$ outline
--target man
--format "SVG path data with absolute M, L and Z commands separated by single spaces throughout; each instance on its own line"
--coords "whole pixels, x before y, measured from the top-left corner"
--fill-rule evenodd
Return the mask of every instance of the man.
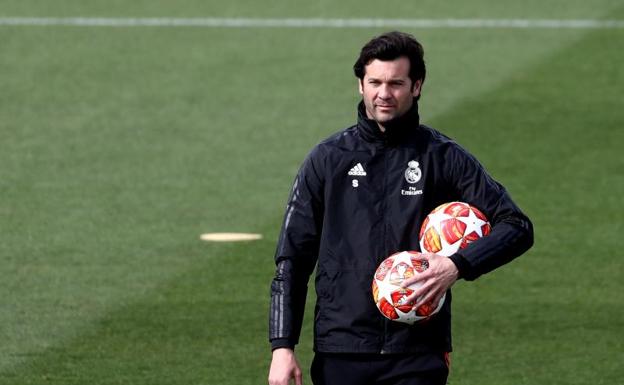
M 302 384 L 302 372 L 294 354 L 301 327 L 309 277 L 316 266 L 315 353 L 311 374 L 314 384 L 445 384 L 448 373 L 448 354 L 451 350 L 450 316 L 451 302 L 450 288 L 458 278 L 472 280 L 508 262 L 528 249 L 533 243 L 532 224 L 513 202 L 503 187 L 489 176 L 475 158 L 450 139 L 431 128 L 419 124 L 417 104 L 425 77 L 425 67 L 422 47 L 410 34 L 391 32 L 373 39 L 363 47 L 354 67 L 363 101 L 358 105 L 358 123 L 318 144 L 305 160 L 294 182 L 276 251 L 276 274 L 271 286 L 270 337 L 273 353 L 269 379 L 270 385 Z M 414 308 L 428 302 L 437 304 L 443 295 L 448 294 L 440 312 L 425 322 L 410 325 L 389 321 L 380 314 L 372 300 L 371 285 L 374 272 L 380 262 L 393 253 L 404 250 L 418 250 L 418 230 L 425 216 L 437 205 L 451 201 L 465 201 L 482 210 L 493 225 L 492 233 L 448 258 L 433 254 L 421 254 L 430 266 L 425 273 L 408 281 L 408 285 L 418 280 L 424 285 L 409 298 L 416 301 Z

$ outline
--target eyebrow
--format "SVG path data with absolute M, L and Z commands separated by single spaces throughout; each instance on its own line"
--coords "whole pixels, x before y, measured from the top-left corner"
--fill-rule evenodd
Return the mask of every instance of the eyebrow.
M 405 83 L 407 80 L 403 78 L 392 78 L 388 80 L 388 83 Z M 372 77 L 369 77 L 367 81 L 369 82 L 374 81 L 379 82 L 383 82 L 381 79 Z

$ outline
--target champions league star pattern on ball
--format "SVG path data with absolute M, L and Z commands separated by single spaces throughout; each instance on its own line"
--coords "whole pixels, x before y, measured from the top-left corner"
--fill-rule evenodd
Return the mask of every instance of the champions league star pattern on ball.
M 403 251 L 392 255 L 386 259 L 380 264 L 375 273 L 372 284 L 373 299 L 380 312 L 387 318 L 391 320 L 411 324 L 426 319 L 438 312 L 445 300 L 445 295 L 441 298 L 437 307 L 433 308 L 432 304 L 426 304 L 421 306 L 417 309 L 413 309 L 415 301 L 406 301 L 406 298 L 422 285 L 417 283 L 404 288 L 400 286 L 404 279 L 410 278 L 425 271 L 429 267 L 427 261 L 421 257 L 419 252 Z
M 489 234 L 491 230 L 491 226 L 484 214 L 476 208 L 464 202 L 451 202 L 439 206 L 428 215 L 422 224 L 419 235 L 421 251 L 435 253 L 444 256 L 451 256 L 459 250 L 464 248 L 470 243 Z

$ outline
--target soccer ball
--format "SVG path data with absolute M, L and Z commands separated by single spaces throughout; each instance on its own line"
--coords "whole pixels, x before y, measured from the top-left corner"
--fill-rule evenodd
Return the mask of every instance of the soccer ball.
M 435 253 L 444 256 L 451 256 L 459 250 L 464 248 L 470 243 L 475 241 L 480 238 L 488 235 L 491 231 L 491 226 L 484 214 L 476 208 L 464 202 L 450 202 L 439 206 L 430 213 L 425 219 L 421 227 L 419 235 L 421 251 Z
M 440 300 L 438 306 L 434 308 L 431 304 L 425 304 L 414 310 L 415 301 L 406 301 L 406 297 L 410 295 L 422 285 L 419 283 L 413 284 L 405 288 L 400 287 L 403 280 L 412 277 L 425 271 L 429 266 L 427 260 L 420 257 L 420 253 L 412 251 L 403 251 L 390 256 L 381 263 L 375 272 L 372 284 L 372 290 L 374 302 L 381 313 L 387 318 L 394 321 L 410 324 L 426 319 L 437 313 L 443 305 L 445 298 L 445 294 Z

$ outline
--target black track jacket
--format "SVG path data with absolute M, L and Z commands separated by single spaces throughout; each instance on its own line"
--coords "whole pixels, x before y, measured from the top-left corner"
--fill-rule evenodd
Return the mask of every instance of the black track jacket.
M 490 177 L 476 159 L 452 140 L 433 129 L 419 124 L 417 106 L 415 101 L 412 109 L 382 132 L 374 121 L 367 119 L 363 104 L 359 104 L 357 124 L 330 137 L 316 146 L 306 158 L 294 181 L 275 255 L 276 273 L 271 286 L 271 296 L 269 336 L 273 349 L 280 347 L 294 348 L 300 335 L 308 280 L 315 267 L 317 303 L 315 308 L 314 349 L 319 352 L 370 353 L 408 353 L 452 351 L 450 326 L 451 294 L 449 289 L 443 309 L 429 320 L 411 325 L 390 321 L 382 316 L 373 302 L 371 290 L 373 275 L 380 262 L 393 253 L 405 250 L 420 250 L 418 236 L 421 223 L 429 212 L 440 204 L 452 201 L 462 201 L 472 204 L 485 214 L 493 226 L 492 232 L 450 257 L 457 267 L 461 278 L 472 280 L 510 261 L 528 249 L 533 243 L 533 225 L 514 203 L 504 188 Z

